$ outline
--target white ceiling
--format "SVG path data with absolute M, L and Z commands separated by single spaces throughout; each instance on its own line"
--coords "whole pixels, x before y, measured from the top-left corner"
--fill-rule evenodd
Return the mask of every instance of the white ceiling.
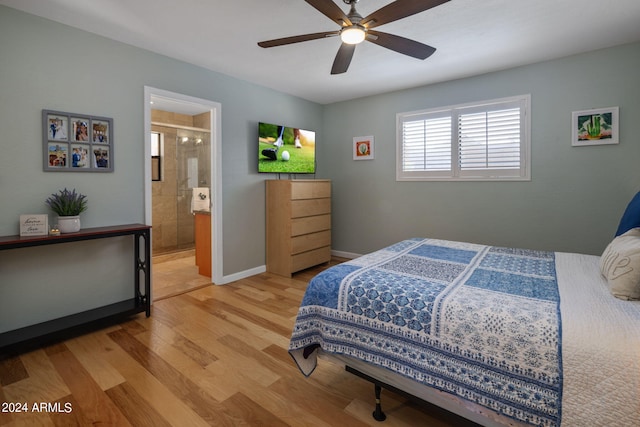
M 265 49 L 256 46 L 258 41 L 338 29 L 337 25 L 303 0 L 0 0 L 1 4 L 219 72 L 323 104 L 480 74 L 640 40 L 640 0 L 454 0 L 422 13 L 377 28 L 375 29 L 413 39 L 437 48 L 435 54 L 423 61 L 402 55 L 368 42 L 358 46 L 349 69 L 345 74 L 329 75 L 340 41 L 336 37 Z M 356 8 L 363 17 L 392 1 L 390 0 L 361 0 Z M 333 0 L 347 12 L 349 7 L 341 0 Z

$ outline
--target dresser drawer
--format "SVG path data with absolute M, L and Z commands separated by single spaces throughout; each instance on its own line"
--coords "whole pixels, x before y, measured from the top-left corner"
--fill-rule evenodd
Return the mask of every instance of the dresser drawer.
M 291 253 L 296 254 L 314 249 L 325 246 L 331 246 L 331 230 L 326 230 L 320 232 L 302 235 L 291 238 Z
M 294 200 L 303 199 L 326 198 L 331 197 L 331 182 L 327 181 L 293 181 L 291 187 L 291 199 Z
M 325 214 L 323 215 L 318 215 L 291 219 L 291 236 L 297 236 L 331 229 L 331 214 Z
M 294 272 L 317 265 L 323 263 L 331 261 L 331 251 L 329 246 L 320 248 L 298 254 L 291 257 L 291 272 Z
M 295 200 L 291 200 L 291 218 L 297 218 L 316 215 L 327 214 L 331 212 L 331 198 L 323 198 L 321 199 Z

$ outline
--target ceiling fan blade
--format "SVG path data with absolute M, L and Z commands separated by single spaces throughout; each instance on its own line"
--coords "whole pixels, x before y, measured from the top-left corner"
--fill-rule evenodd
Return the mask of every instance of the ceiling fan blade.
M 367 40 L 380 46 L 390 49 L 399 53 L 423 60 L 432 55 L 436 50 L 435 48 L 416 41 L 399 36 L 382 32 L 369 30 L 368 34 L 372 36 L 367 38 Z
M 440 5 L 449 1 L 450 0 L 423 0 L 419 1 L 413 0 L 397 0 L 381 8 L 362 19 L 361 24 L 368 28 L 372 28 L 404 18 L 427 10 Z
M 319 39 L 339 35 L 339 31 L 330 31 L 328 32 L 324 32 L 288 37 L 282 38 L 259 42 L 257 43 L 261 47 L 266 48 L 285 45 L 301 42 Z
M 332 0 L 304 0 L 319 11 L 326 16 L 341 26 L 347 26 L 352 25 L 351 21 L 340 7 L 335 4 Z
M 340 74 L 346 72 L 349 66 L 353 56 L 355 49 L 355 45 L 350 44 L 342 43 L 335 58 L 331 71 L 331 74 Z

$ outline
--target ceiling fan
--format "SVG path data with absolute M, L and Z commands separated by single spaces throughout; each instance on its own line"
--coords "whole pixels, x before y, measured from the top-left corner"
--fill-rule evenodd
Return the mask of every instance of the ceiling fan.
M 346 72 L 352 59 L 356 45 L 366 40 L 399 53 L 423 60 L 432 55 L 436 49 L 432 47 L 410 39 L 395 35 L 372 30 L 372 28 L 385 24 L 425 11 L 449 1 L 450 0 L 397 0 L 383 7 L 363 18 L 356 10 L 355 5 L 360 0 L 342 0 L 350 6 L 350 12 L 346 15 L 339 6 L 331 0 L 304 0 L 326 16 L 341 26 L 340 30 L 315 33 L 263 41 L 257 44 L 261 47 L 266 48 L 336 36 L 340 36 L 342 41 L 331 70 L 331 74 L 340 74 Z

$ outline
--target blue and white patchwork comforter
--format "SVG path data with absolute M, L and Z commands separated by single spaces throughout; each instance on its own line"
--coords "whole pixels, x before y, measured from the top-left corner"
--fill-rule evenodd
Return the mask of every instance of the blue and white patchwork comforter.
M 476 403 L 514 419 L 535 425 L 553 426 L 561 423 L 562 381 L 560 297 L 556 275 L 555 253 L 513 249 L 431 239 L 411 239 L 328 269 L 318 275 L 310 282 L 299 311 L 290 342 L 290 351 L 304 375 L 310 375 L 316 365 L 315 352 L 309 351 L 319 346 L 324 352 L 353 357 L 387 369 L 424 384 Z

